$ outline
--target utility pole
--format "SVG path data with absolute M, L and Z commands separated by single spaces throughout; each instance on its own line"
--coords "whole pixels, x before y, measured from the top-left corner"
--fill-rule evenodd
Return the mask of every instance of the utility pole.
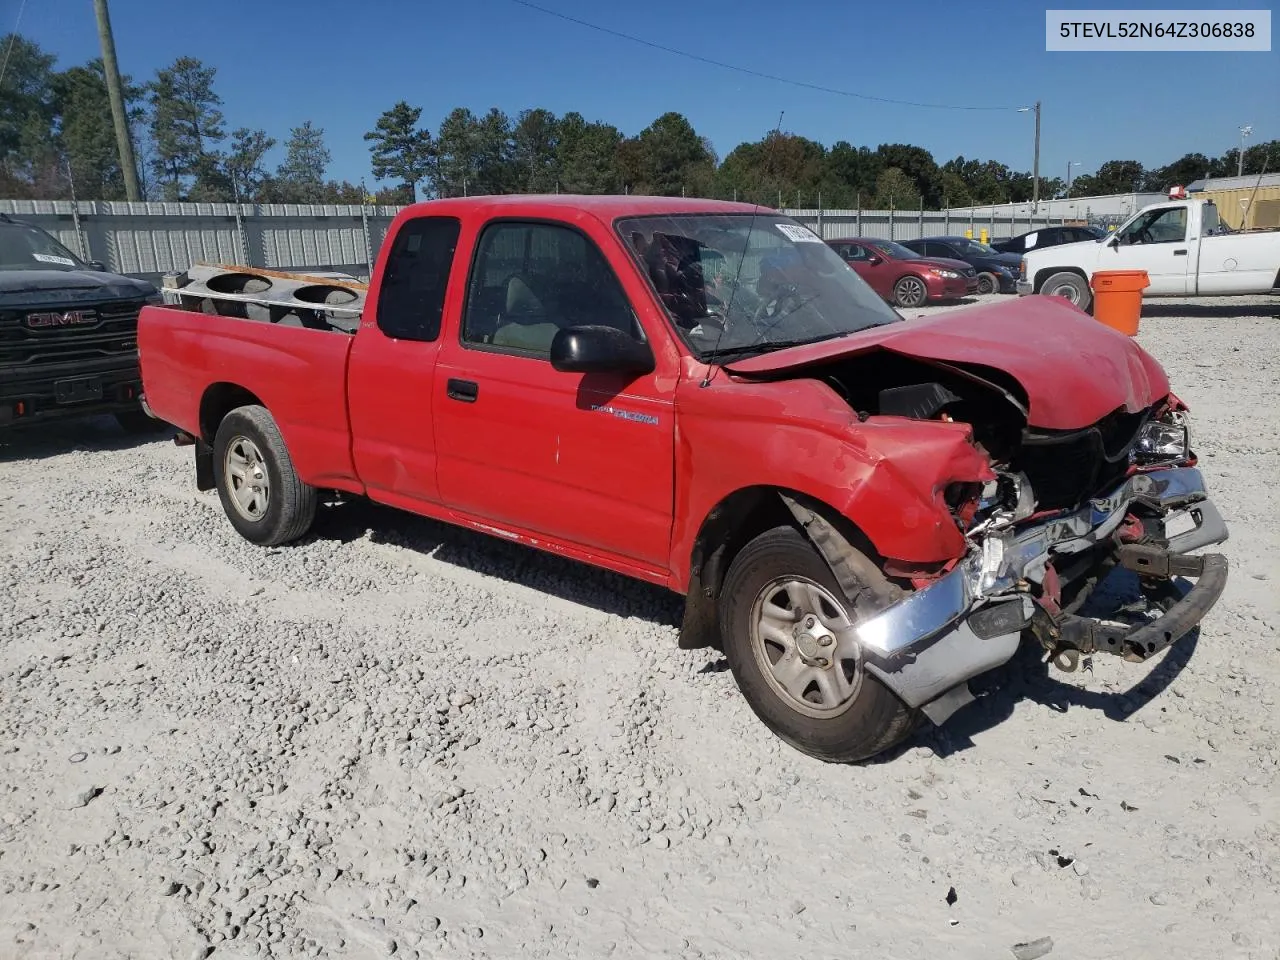
M 1238 159 L 1238 176 L 1243 176 L 1243 172 L 1245 148 L 1245 140 L 1252 130 L 1252 125 L 1246 125 L 1239 128 L 1241 136 L 1241 144 Z
M 120 163 L 124 180 L 127 200 L 135 202 L 141 199 L 136 166 L 128 125 L 121 81 L 107 6 L 107 0 L 94 0 L 94 5 L 103 60 L 105 77 L 114 124 Z
M 1018 112 L 1025 112 L 1034 111 L 1035 121 L 1033 169 L 1033 196 L 1032 201 L 1033 209 L 1038 208 L 1039 190 L 1039 177 L 1038 173 L 1039 165 L 1040 146 L 1041 102 L 1036 101 L 1033 107 L 1018 108 Z
M 1038 209 L 1039 191 L 1039 178 L 1038 171 L 1039 167 L 1040 147 L 1041 105 L 1041 101 L 1035 101 L 1035 141 L 1033 161 L 1033 209 Z

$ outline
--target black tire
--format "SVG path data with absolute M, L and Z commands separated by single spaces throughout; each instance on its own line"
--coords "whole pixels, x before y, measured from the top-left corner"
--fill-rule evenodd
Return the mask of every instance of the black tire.
M 900 308 L 916 308 L 924 305 L 928 297 L 927 285 L 924 280 L 913 274 L 908 274 L 898 279 L 895 283 L 893 289 L 893 300 Z
M 919 717 L 866 669 L 856 668 L 857 683 L 848 704 L 829 716 L 815 716 L 795 705 L 793 699 L 775 688 L 773 679 L 767 676 L 753 634 L 756 605 L 780 579 L 795 578 L 821 586 L 831 598 L 839 599 L 845 616 L 858 617 L 855 607 L 847 601 L 828 565 L 802 533 L 789 526 L 779 526 L 760 534 L 740 551 L 728 569 L 719 604 L 723 648 L 738 686 L 756 716 L 781 739 L 803 753 L 823 761 L 845 763 L 867 759 L 885 751 L 906 738 L 916 726 Z M 883 578 L 866 557 L 857 566 L 863 579 Z M 839 663 L 829 669 L 843 669 Z
M 155 434 L 168 430 L 170 425 L 164 421 L 153 418 L 146 414 L 142 409 L 138 409 L 115 412 L 113 416 L 121 430 L 127 434 L 137 436 Z
M 1092 294 L 1088 281 L 1081 275 L 1071 271 L 1062 271 L 1049 276 L 1042 285 L 1038 292 L 1045 295 L 1062 297 L 1087 312 L 1091 306 Z
M 213 443 L 213 467 L 215 484 L 225 513 L 236 530 L 249 541 L 264 546 L 274 546 L 298 539 L 311 528 L 317 509 L 317 490 L 299 479 L 276 423 L 266 408 L 259 405 L 247 405 L 232 410 L 219 424 Z M 263 491 L 257 508 L 243 506 L 237 502 L 236 489 L 244 489 L 245 480 L 238 480 L 230 469 L 229 452 L 231 461 L 246 462 L 242 454 L 251 448 L 257 451 L 257 458 L 251 458 L 250 485 Z
M 1000 282 L 998 277 L 994 273 L 988 272 L 980 272 L 978 275 L 978 284 L 977 293 L 981 295 L 986 295 L 1000 292 Z

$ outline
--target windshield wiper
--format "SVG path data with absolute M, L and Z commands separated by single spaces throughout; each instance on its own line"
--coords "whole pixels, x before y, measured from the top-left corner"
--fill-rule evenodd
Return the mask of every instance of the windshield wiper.
M 826 334 L 814 338 L 771 341 L 763 341 L 752 344 L 723 348 L 709 352 L 703 356 L 709 363 L 726 359 L 770 352 L 777 350 L 813 344 L 846 336 L 855 331 L 845 331 Z

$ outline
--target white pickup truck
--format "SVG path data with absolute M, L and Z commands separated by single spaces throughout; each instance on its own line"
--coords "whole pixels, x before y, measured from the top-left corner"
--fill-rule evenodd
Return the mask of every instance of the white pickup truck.
M 1059 245 L 1025 253 L 1021 261 L 1017 293 L 1058 295 L 1087 310 L 1093 299 L 1089 281 L 1095 271 L 1145 270 L 1150 282 L 1142 296 L 1147 297 L 1266 295 L 1280 285 L 1280 231 L 1242 233 L 1234 232 L 1220 222 L 1217 208 L 1210 199 L 1184 199 L 1154 204 L 1141 209 L 1113 233 L 1098 240 Z

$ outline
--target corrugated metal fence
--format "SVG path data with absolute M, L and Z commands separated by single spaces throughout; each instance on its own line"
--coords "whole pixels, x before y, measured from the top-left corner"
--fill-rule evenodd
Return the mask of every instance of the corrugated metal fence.
M 112 271 L 157 280 L 164 272 L 183 271 L 197 261 L 243 263 L 267 268 L 333 270 L 365 277 L 399 206 L 362 207 L 354 205 L 279 205 L 38 201 L 0 200 L 0 212 L 25 219 L 43 227 L 83 258 L 101 260 Z M 852 235 L 898 240 L 971 231 L 974 238 L 999 238 L 1062 222 L 1060 218 L 1016 214 L 1007 208 L 990 212 L 989 216 L 967 209 L 962 216 L 947 211 L 787 209 L 783 211 L 827 239 Z
M 1029 214 L 1020 215 L 1006 208 L 985 213 L 980 209 L 966 209 L 961 215 L 950 211 L 890 210 L 841 210 L 789 209 L 782 212 L 811 228 L 825 239 L 862 236 L 899 241 L 931 236 L 963 235 L 970 230 L 974 239 L 980 239 L 984 230 L 990 240 L 1009 237 L 1040 228 L 1062 224 L 1063 218 Z
M 101 260 L 112 271 L 155 280 L 164 272 L 183 271 L 197 261 L 243 263 L 275 269 L 303 268 L 341 271 L 360 276 L 366 275 L 398 207 L 345 205 L 280 205 L 94 202 L 0 200 L 0 212 L 35 223 L 86 259 Z

